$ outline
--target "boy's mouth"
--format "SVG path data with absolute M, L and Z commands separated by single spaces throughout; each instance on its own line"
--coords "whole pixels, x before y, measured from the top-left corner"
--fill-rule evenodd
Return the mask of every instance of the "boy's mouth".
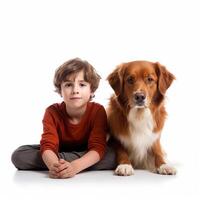
M 71 97 L 70 100 L 77 100 L 81 99 L 81 97 Z

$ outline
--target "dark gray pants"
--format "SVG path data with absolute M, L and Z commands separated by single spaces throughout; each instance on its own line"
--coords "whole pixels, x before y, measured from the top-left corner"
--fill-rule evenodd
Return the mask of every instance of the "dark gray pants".
M 47 170 L 47 167 L 43 161 L 40 152 L 40 145 L 23 145 L 25 146 L 21 146 L 14 151 L 12 155 L 11 159 L 16 168 L 22 170 Z M 87 169 L 88 170 L 111 170 L 116 168 L 116 156 L 114 151 L 111 147 L 107 147 L 106 152 L 102 160 Z M 59 157 L 70 162 L 83 156 L 87 151 L 80 152 L 76 152 L 74 151 L 72 152 L 61 152 L 59 153 Z

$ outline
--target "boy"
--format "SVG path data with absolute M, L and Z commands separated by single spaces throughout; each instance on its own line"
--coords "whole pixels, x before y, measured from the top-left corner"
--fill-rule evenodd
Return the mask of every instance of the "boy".
M 49 168 L 49 177 L 54 178 L 67 178 L 75 176 L 78 173 L 88 168 L 93 170 L 108 169 L 113 169 L 116 167 L 114 150 L 110 148 L 106 147 L 106 134 L 108 130 L 107 119 L 105 109 L 99 104 L 93 102 L 89 102 L 94 96 L 94 91 L 98 88 L 100 77 L 89 63 L 78 58 L 74 58 L 66 62 L 56 70 L 54 78 L 54 83 L 56 90 L 61 96 L 63 98 L 63 102 L 59 104 L 53 104 L 46 109 L 43 120 L 43 134 L 39 145 L 25 145 L 18 148 L 12 155 L 12 161 L 16 168 L 26 170 L 40 170 Z

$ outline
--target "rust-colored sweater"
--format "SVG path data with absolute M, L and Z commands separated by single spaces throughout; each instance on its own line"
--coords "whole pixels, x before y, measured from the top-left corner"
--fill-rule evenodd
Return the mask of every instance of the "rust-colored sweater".
M 45 112 L 43 120 L 43 132 L 42 137 L 40 142 L 41 146 L 40 149 L 42 154 L 46 150 L 51 150 L 58 155 L 58 152 L 83 151 L 88 150 L 95 150 L 99 155 L 101 159 L 104 154 L 106 146 L 106 134 L 108 129 L 107 122 L 107 118 L 106 113 L 104 107 L 99 104 L 92 102 L 87 103 L 87 108 L 80 122 L 76 125 L 72 124 L 68 121 L 69 117 L 66 111 L 66 107 L 64 102 L 63 102 L 59 104 L 54 104 L 48 107 Z

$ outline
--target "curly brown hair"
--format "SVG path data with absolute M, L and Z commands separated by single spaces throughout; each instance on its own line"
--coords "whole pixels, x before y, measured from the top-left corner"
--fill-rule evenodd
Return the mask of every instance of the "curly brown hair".
M 101 79 L 100 75 L 96 72 L 95 68 L 88 62 L 79 58 L 73 58 L 75 59 L 71 59 L 62 64 L 61 66 L 56 69 L 53 82 L 55 87 L 55 91 L 60 94 L 61 94 L 61 83 L 67 80 L 67 79 L 70 75 L 75 74 L 83 70 L 84 74 L 84 80 L 89 83 L 90 83 L 91 87 L 91 92 L 95 92 L 99 85 L 100 79 Z

